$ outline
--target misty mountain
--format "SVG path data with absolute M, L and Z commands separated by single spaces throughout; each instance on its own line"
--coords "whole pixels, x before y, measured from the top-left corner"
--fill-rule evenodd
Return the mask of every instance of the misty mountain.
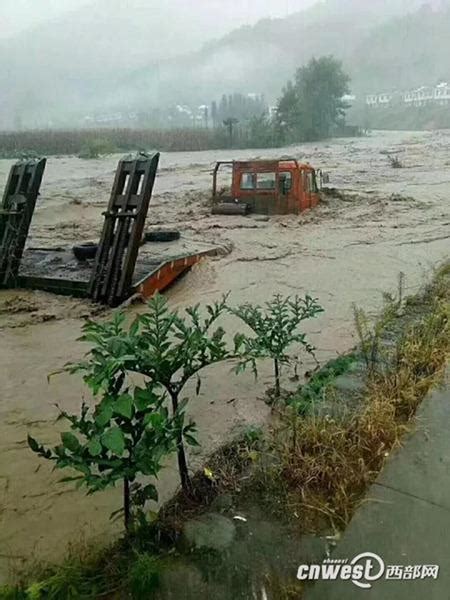
M 181 0 L 92 0 L 77 10 L 40 25 L 31 30 L 0 42 L 0 126 L 19 117 L 26 123 L 43 114 L 56 116 L 63 114 L 68 116 L 101 104 L 106 91 L 110 91 L 115 104 L 120 104 L 123 91 L 120 83 L 130 73 L 149 64 L 187 54 L 199 49 L 206 41 L 220 37 L 243 23 L 243 15 L 252 22 L 273 8 L 273 0 L 260 0 L 257 6 L 248 1 L 246 11 L 233 12 L 228 4 L 220 0 L 192 3 Z
M 447 48 L 450 40 L 449 7 L 422 8 L 422 0 L 392 0 L 388 3 L 383 0 L 374 0 L 366 3 L 359 0 L 328 0 L 309 9 L 281 19 L 263 19 L 251 27 L 239 28 L 219 40 L 206 44 L 201 51 L 174 61 L 168 61 L 163 65 L 149 64 L 147 70 L 136 72 L 126 81 L 138 104 L 154 101 L 158 104 L 171 101 L 175 93 L 179 102 L 201 102 L 231 91 L 264 93 L 270 102 L 274 102 L 288 79 L 292 77 L 296 69 L 314 56 L 333 54 L 344 62 L 344 66 L 351 76 L 353 90 L 358 93 L 368 93 L 375 89 L 391 89 L 400 85 L 407 86 L 421 85 L 437 78 L 450 77 Z
M 431 5 L 424 5 L 412 14 L 392 19 L 383 25 L 372 30 L 356 48 L 352 59 L 347 62 L 354 81 L 354 88 L 365 93 L 384 91 L 405 90 L 423 85 L 433 85 L 441 81 L 450 81 L 450 4 L 442 2 L 439 9 L 432 10 Z
M 450 47 L 450 10 L 448 2 L 438 1 L 423 7 L 423 0 L 370 0 L 325 0 L 306 10 L 281 18 L 259 20 L 252 26 L 238 27 L 230 7 L 221 0 L 208 0 L 208 12 L 184 0 L 167 0 L 163 3 L 151 3 L 147 0 L 94 0 L 75 12 L 0 43 L 0 126 L 46 124 L 78 119 L 94 110 L 144 110 L 173 103 L 207 103 L 225 93 L 264 93 L 270 103 L 275 101 L 282 87 L 298 67 L 314 56 L 331 53 L 341 59 L 352 78 L 352 88 L 359 93 L 419 85 L 450 77 L 448 58 Z

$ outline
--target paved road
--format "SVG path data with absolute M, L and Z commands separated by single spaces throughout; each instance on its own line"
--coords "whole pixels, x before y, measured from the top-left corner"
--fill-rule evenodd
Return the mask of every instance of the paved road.
M 438 578 L 398 580 L 386 579 L 386 573 L 368 589 L 362 589 L 350 581 L 319 581 L 306 595 L 306 600 L 450 600 L 450 367 L 444 385 L 434 390 L 419 408 L 417 429 L 409 438 L 405 446 L 393 455 L 368 495 L 370 501 L 364 504 L 357 512 L 332 556 L 333 559 L 351 559 L 361 553 L 372 552 L 380 556 L 386 565 L 400 565 L 404 567 L 419 565 L 440 565 Z M 411 573 L 411 569 L 403 569 L 403 574 Z

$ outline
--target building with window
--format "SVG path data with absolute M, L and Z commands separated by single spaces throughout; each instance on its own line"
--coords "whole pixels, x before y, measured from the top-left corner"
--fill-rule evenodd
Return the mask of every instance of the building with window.
M 446 82 L 442 82 L 436 86 L 434 90 L 434 100 L 438 103 L 442 105 L 448 104 L 450 100 L 450 85 Z
M 427 105 L 431 103 L 436 104 L 445 105 L 450 102 L 450 85 L 446 82 L 442 82 L 435 86 L 422 86 L 418 88 L 404 92 L 370 94 L 366 96 L 366 105 L 369 107 L 386 107 L 391 105 L 394 100 L 403 103 L 408 106 L 413 106 L 418 107 Z
M 366 96 L 366 105 L 373 107 L 378 107 L 389 106 L 393 99 L 393 94 L 389 93 L 382 93 L 378 94 L 370 94 Z

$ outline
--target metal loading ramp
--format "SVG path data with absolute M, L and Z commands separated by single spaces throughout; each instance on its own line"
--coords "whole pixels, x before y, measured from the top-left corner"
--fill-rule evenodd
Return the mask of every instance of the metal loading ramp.
M 204 257 L 216 255 L 220 249 L 210 244 L 180 237 L 177 241 L 162 243 L 143 243 L 143 234 L 157 171 L 160 154 L 149 156 L 140 153 L 135 157 L 128 157 L 119 161 L 107 209 L 104 213 L 104 223 L 94 260 L 77 260 L 70 248 L 31 248 L 21 251 L 14 278 L 9 278 L 6 287 L 17 287 L 41 290 L 57 294 L 88 298 L 94 301 L 116 307 L 136 293 L 145 298 L 165 289 Z
M 38 160 L 26 160 L 17 162 L 11 168 L 0 208 L 0 287 L 14 287 L 17 283 L 20 265 L 42 180 L 46 164 L 46 158 Z

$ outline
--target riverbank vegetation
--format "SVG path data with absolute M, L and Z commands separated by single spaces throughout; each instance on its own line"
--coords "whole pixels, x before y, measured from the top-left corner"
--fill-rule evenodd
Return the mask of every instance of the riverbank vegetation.
M 341 63 L 331 57 L 315 58 L 296 72 L 294 83 L 288 83 L 281 95 L 274 115 L 264 111 L 244 119 L 240 103 L 226 102 L 214 117 L 212 128 L 199 125 L 192 128 L 164 129 L 114 129 L 100 128 L 69 130 L 39 130 L 8 132 L 0 132 L 0 158 L 17 158 L 42 155 L 76 155 L 83 159 L 93 159 L 113 153 L 133 152 L 142 150 L 181 151 L 213 150 L 231 148 L 252 148 L 275 147 L 288 143 L 319 140 L 329 136 L 343 125 L 346 106 L 340 99 L 348 89 L 348 76 L 344 73 Z
M 83 401 L 79 416 L 61 411 L 60 418 L 70 423 L 70 431 L 61 433 L 61 443 L 53 448 L 46 448 L 29 435 L 28 442 L 31 450 L 43 458 L 54 462 L 56 468 L 75 470 L 75 475 L 63 478 L 62 482 L 85 486 L 90 494 L 99 492 L 120 482 L 123 488 L 123 506 L 111 515 L 123 514 L 125 529 L 129 534 L 138 524 L 145 524 L 144 506 L 148 500 L 158 501 L 158 494 L 154 482 L 167 456 L 176 451 L 181 488 L 184 495 L 191 497 L 193 490 L 185 445 L 197 446 L 196 424 L 185 419 L 189 398 L 184 396 L 186 385 L 195 378 L 195 395 L 200 393 L 204 368 L 226 361 L 235 363 L 235 373 L 241 373 L 250 363 L 257 378 L 257 360 L 269 358 L 275 362 L 275 387 L 280 395 L 280 368 L 290 360 L 289 351 L 296 347 L 311 353 L 313 348 L 299 328 L 303 321 L 316 317 L 323 310 L 315 299 L 308 297 L 282 298 L 278 295 L 263 308 L 251 305 L 233 309 L 228 305 L 226 295 L 222 300 L 201 308 L 197 305 L 186 309 L 183 314 L 169 309 L 165 298 L 157 293 L 148 303 L 147 311 L 127 326 L 124 313 L 118 312 L 111 321 L 101 322 L 87 321 L 81 340 L 93 344 L 84 361 L 67 365 L 65 370 L 72 374 L 81 373 L 96 401 L 94 407 Z M 237 333 L 231 343 L 227 342 L 226 333 L 219 321 L 226 314 L 231 313 L 252 329 L 254 336 Z M 144 378 L 139 386 L 134 381 L 135 374 Z M 139 480 L 149 476 L 153 481 L 144 484 Z

